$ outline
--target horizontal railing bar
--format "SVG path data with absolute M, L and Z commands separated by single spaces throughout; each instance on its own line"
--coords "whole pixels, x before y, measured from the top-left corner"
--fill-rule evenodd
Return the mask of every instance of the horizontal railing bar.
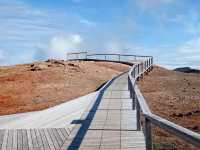
M 198 147 L 200 147 L 200 134 L 194 132 L 188 129 L 176 124 L 165 119 L 156 115 L 149 113 L 148 114 L 144 114 L 146 118 L 148 118 L 150 121 L 152 123 L 157 126 L 158 126 L 163 129 L 174 135 L 179 137 L 184 140 L 197 146 Z
M 88 52 L 74 52 L 70 53 L 67 53 L 67 55 L 80 54 L 86 54 Z
M 137 85 L 135 85 L 134 89 L 136 94 L 141 108 L 144 115 L 151 115 L 151 111 L 150 110 L 147 103 L 146 104 L 146 100 L 144 98 Z
M 86 59 L 80 58 L 75 58 L 71 59 L 67 59 L 70 61 L 76 61 L 77 60 L 82 61 L 80 60 L 85 61 L 103 61 L 112 62 L 124 64 L 131 66 L 134 64 L 131 62 L 123 61 L 119 60 L 121 61 L 117 60 L 108 60 L 100 59 L 86 58 L 88 59 L 84 58 Z
M 104 53 L 106 54 L 100 53 L 96 53 L 98 54 L 87 54 L 87 56 L 91 56 L 100 55 L 106 56 L 104 55 L 109 55 L 122 56 L 128 56 L 141 57 L 147 57 L 152 58 L 152 56 L 145 56 L 137 55 L 123 54 L 118 54 L 114 53 L 116 54 L 112 53 Z

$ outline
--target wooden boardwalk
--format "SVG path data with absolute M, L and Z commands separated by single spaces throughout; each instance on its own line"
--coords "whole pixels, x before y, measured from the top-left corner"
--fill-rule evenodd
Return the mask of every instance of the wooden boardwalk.
M 75 120 L 71 123 L 75 126 L 70 130 L 66 128 L 59 128 L 37 129 L 22 129 L 14 130 L 10 129 L 0 130 L 0 149 L 5 150 L 57 150 L 61 149 L 64 150 L 68 149 L 72 150 L 77 149 L 92 150 L 109 149 L 117 150 L 122 149 L 145 150 L 145 142 L 144 135 L 142 131 L 136 131 L 136 113 L 132 105 L 133 103 L 131 98 L 130 100 L 130 93 L 128 90 L 128 74 L 126 73 L 112 81 L 105 91 L 98 96 L 97 99 L 93 100 L 86 110 L 83 114 L 80 120 Z

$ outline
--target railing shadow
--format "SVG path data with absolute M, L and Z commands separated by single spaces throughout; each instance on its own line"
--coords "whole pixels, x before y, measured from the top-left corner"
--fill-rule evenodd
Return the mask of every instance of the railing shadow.
M 99 90 L 99 94 L 96 99 L 95 102 L 91 108 L 88 112 L 88 113 L 85 119 L 83 120 L 76 120 L 72 121 L 72 124 L 81 124 L 81 126 L 78 131 L 76 135 L 73 139 L 69 147 L 68 146 L 68 150 L 74 150 L 79 149 L 82 142 L 87 132 L 88 131 L 92 121 L 95 115 L 101 101 L 104 93 L 107 88 L 111 85 L 116 78 L 122 75 L 122 74 L 115 77 L 106 84 Z

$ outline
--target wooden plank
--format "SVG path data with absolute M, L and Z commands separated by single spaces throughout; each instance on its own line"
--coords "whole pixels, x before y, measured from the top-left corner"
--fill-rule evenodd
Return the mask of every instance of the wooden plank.
M 22 144 L 23 150 L 28 150 L 28 140 L 27 133 L 26 129 L 23 129 L 22 132 L 22 138 L 23 136 Z
M 0 150 L 2 147 L 2 145 L 4 137 L 5 130 L 2 130 L 1 128 L 0 133 Z
M 8 130 L 5 130 L 4 137 L 3 138 L 2 149 L 0 150 L 6 150 L 7 141 L 8 137 Z
M 35 133 L 37 138 L 37 142 L 40 150 L 44 150 L 44 148 L 43 144 L 42 139 L 38 130 L 39 129 L 35 129 Z
M 57 141 L 55 136 L 54 135 L 52 130 L 51 129 L 47 129 L 48 132 L 51 138 L 54 145 L 55 149 L 59 149 L 59 145 Z
M 34 129 L 31 129 L 30 131 L 32 139 L 33 149 L 35 150 L 39 150 L 39 146 L 37 142 L 37 137 Z
M 40 129 L 39 132 L 41 136 L 42 142 L 45 150 L 50 150 L 49 144 L 48 143 L 43 129 Z
M 13 150 L 17 150 L 17 130 L 13 130 L 13 144 L 12 148 Z
M 62 133 L 61 129 L 59 128 L 57 129 L 56 129 L 58 133 L 61 138 L 63 143 L 65 143 L 63 142 L 67 139 L 66 138 Z
M 60 149 L 61 150 L 68 150 L 70 145 L 72 141 L 68 140 L 66 140 Z M 77 149 L 77 148 L 76 147 L 76 149 Z
M 44 133 L 45 133 L 45 137 L 46 137 L 48 143 L 51 150 L 55 150 L 55 147 L 51 138 L 50 135 L 47 130 L 49 129 L 43 129 Z
M 13 140 L 13 132 L 14 134 L 13 130 L 8 130 L 8 135 L 7 144 L 6 148 L 7 147 L 6 149 L 8 150 L 12 150 Z
M 51 129 L 58 143 L 58 144 L 60 148 L 63 143 L 62 139 L 55 128 L 53 129 Z
M 31 130 L 29 128 L 27 131 L 28 145 L 29 150 L 34 150 L 33 142 L 32 141 Z
M 65 137 L 68 137 L 69 135 L 68 131 L 66 130 L 68 129 L 62 128 L 60 129 L 62 133 Z
M 23 142 L 22 139 L 23 141 L 22 134 L 22 130 L 20 129 L 18 130 L 17 131 L 17 145 L 18 149 L 17 147 L 18 150 L 23 150 L 22 144 L 23 146 Z

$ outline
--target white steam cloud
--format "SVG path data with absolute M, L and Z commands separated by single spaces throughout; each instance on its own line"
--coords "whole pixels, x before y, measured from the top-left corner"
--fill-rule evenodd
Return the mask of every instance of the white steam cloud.
M 82 49 L 83 43 L 83 39 L 80 35 L 76 34 L 71 34 L 69 35 L 62 35 L 54 36 L 47 45 L 47 46 L 39 46 L 40 47 L 38 51 L 36 52 L 35 59 L 44 59 L 48 58 L 61 59 L 65 59 L 66 57 L 67 52 L 81 51 L 79 50 Z

